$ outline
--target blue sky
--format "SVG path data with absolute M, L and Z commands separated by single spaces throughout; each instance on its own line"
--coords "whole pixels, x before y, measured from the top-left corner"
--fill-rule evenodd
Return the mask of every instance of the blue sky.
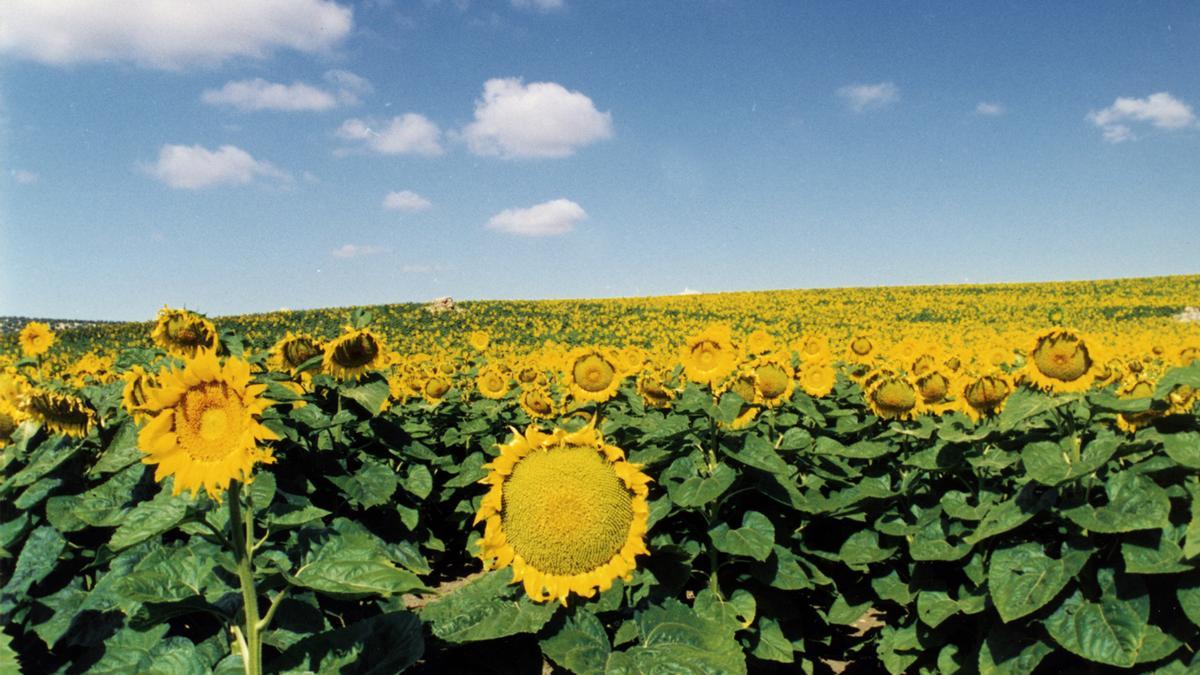
M 1104 278 L 1199 272 L 1200 239 L 1200 9 L 1193 3 L 915 3 L 454 1 L 213 0 L 197 10 L 145 0 L 9 1 L 0 6 L 0 314 L 148 320 L 164 303 L 214 314 L 425 300 L 448 294 L 458 299 L 588 297 L 781 288 Z

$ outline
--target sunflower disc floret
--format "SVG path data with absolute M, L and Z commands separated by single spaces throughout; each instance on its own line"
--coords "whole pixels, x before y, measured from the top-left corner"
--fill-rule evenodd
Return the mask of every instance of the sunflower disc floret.
M 196 357 L 186 360 L 183 370 L 167 370 L 159 376 L 159 385 L 147 392 L 147 402 L 143 409 L 152 418 L 139 433 L 138 446 L 145 455 L 141 462 L 156 465 L 155 480 L 160 482 L 168 476 L 174 476 L 174 494 L 187 490 L 196 495 L 202 487 L 214 500 L 219 501 L 231 480 L 251 481 L 254 464 L 275 462 L 270 449 L 259 445 L 261 441 L 277 439 L 276 434 L 259 423 L 258 416 L 274 402 L 262 396 L 266 385 L 250 385 L 250 368 L 248 362 L 231 358 L 222 366 L 213 352 L 200 352 Z
M 500 455 L 489 464 L 490 474 L 480 482 L 492 486 L 484 498 L 474 523 L 485 523 L 485 531 L 480 543 L 480 556 L 488 569 L 513 568 L 513 583 L 522 582 L 526 592 L 535 601 L 557 600 L 565 605 L 571 593 L 588 598 L 609 588 L 617 577 L 628 579 L 636 566 L 635 556 L 648 553 L 644 541 L 648 521 L 647 486 L 650 480 L 637 465 L 626 462 L 623 450 L 606 444 L 592 424 L 572 433 L 560 428 L 546 433 L 531 425 L 523 434 L 514 430 L 512 441 L 500 447 Z

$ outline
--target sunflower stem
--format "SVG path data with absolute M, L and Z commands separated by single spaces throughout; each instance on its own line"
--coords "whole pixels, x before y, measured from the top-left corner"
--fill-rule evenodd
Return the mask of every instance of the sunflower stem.
M 239 645 L 242 649 L 243 664 L 246 675 L 260 675 L 262 671 L 262 652 L 261 631 L 265 627 L 260 621 L 257 596 L 251 562 L 254 543 L 253 532 L 253 510 L 247 493 L 246 516 L 243 521 L 240 481 L 232 480 L 229 489 L 229 500 L 231 539 L 243 600 L 244 626 L 244 639 L 237 627 L 233 628 L 239 639 Z

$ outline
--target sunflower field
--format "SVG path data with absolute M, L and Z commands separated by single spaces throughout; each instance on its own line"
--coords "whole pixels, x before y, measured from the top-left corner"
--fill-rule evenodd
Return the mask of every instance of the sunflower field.
M 167 307 L 150 323 L 95 325 L 59 331 L 36 321 L 0 338 L 0 673 L 488 672 L 659 673 L 872 673 L 1199 672 L 1200 657 L 1200 320 L 1200 276 L 1075 283 L 794 291 L 620 300 L 463 303 L 456 308 L 401 305 L 215 318 Z

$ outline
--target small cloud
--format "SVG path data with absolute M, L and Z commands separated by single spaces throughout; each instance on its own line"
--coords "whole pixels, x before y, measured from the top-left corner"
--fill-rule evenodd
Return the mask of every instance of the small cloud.
M 484 85 L 483 95 L 475 104 L 475 120 L 459 133 L 474 154 L 506 158 L 558 158 L 570 156 L 579 148 L 613 136 L 612 116 L 610 112 L 599 112 L 589 97 L 578 91 L 570 91 L 555 82 L 536 82 L 525 85 L 520 78 L 490 79 Z
M 533 9 L 544 12 L 558 10 L 564 7 L 564 0 L 511 0 L 512 6 L 519 9 Z
M 486 228 L 506 233 L 525 236 L 547 236 L 564 234 L 572 230 L 575 224 L 587 218 L 586 212 L 575 202 L 561 198 L 527 208 L 507 209 L 493 216 L 486 224 Z
M 356 105 L 361 102 L 361 98 L 374 92 L 374 88 L 368 80 L 349 71 L 337 69 L 327 71 L 324 75 L 324 79 L 335 89 L 337 99 L 341 105 Z
M 426 210 L 432 207 L 432 203 L 427 199 L 412 191 L 405 190 L 397 192 L 389 192 L 385 197 L 382 204 L 383 208 L 391 210 L 406 211 L 419 211 Z
M 701 291 L 696 290 L 686 286 L 683 290 L 678 293 L 678 295 L 697 295 L 701 293 Z
M 1167 92 L 1159 92 L 1142 99 L 1121 97 L 1116 99 L 1112 105 L 1099 111 L 1088 112 L 1087 119 L 1102 130 L 1104 140 L 1114 143 L 1137 139 L 1128 123 L 1137 122 L 1147 123 L 1156 128 L 1170 131 L 1196 125 L 1196 116 L 1190 106 L 1172 96 Z
M 40 177 L 38 173 L 22 169 L 10 170 L 10 174 L 15 182 L 22 185 L 28 185 L 36 183 Z
M 353 9 L 331 0 L 267 0 L 197 4 L 164 2 L 157 0 L 89 0 L 85 2 L 48 2 L 44 0 L 4 0 L 0 5 L 0 53 L 52 65 L 110 61 L 131 62 L 149 68 L 180 70 L 190 66 L 212 66 L 236 57 L 262 59 L 283 48 L 310 53 L 327 53 L 352 31 Z
M 346 244 L 330 252 L 332 256 L 341 259 L 346 259 L 374 255 L 384 253 L 388 251 L 386 247 L 371 245 L 364 245 Z
M 899 99 L 899 90 L 893 82 L 882 82 L 874 84 L 854 84 L 843 86 L 836 91 L 837 95 L 845 100 L 847 104 L 853 111 L 861 113 L 869 109 L 875 109 L 882 108 L 895 102 Z
M 173 188 L 194 190 L 226 184 L 248 184 L 259 176 L 288 182 L 292 179 L 287 173 L 277 168 L 269 162 L 257 160 L 244 150 L 232 145 L 224 145 L 213 151 L 198 145 L 164 145 L 160 150 L 158 161 L 152 165 L 142 167 L 148 174 Z
M 289 85 L 269 82 L 260 78 L 248 80 L 227 82 L 221 89 L 209 89 L 202 93 L 201 100 L 208 105 L 231 107 L 244 112 L 265 110 L 286 111 L 321 111 L 331 109 L 337 105 L 337 100 L 332 94 L 299 81 Z
M 315 184 L 320 182 L 320 179 L 314 174 L 309 171 L 304 171 L 301 176 L 304 181 L 308 183 Z
M 381 125 L 375 124 L 371 121 L 354 118 L 346 120 L 335 133 L 338 138 L 350 141 L 360 142 L 361 146 L 381 154 L 415 154 L 427 156 L 436 156 L 445 153 L 440 141 L 441 132 L 437 125 L 422 115 L 413 113 L 395 117 Z
M 975 108 L 975 112 L 980 115 L 987 116 L 998 116 L 1003 115 L 1006 111 L 1005 107 L 1000 103 L 986 102 L 979 102 Z

